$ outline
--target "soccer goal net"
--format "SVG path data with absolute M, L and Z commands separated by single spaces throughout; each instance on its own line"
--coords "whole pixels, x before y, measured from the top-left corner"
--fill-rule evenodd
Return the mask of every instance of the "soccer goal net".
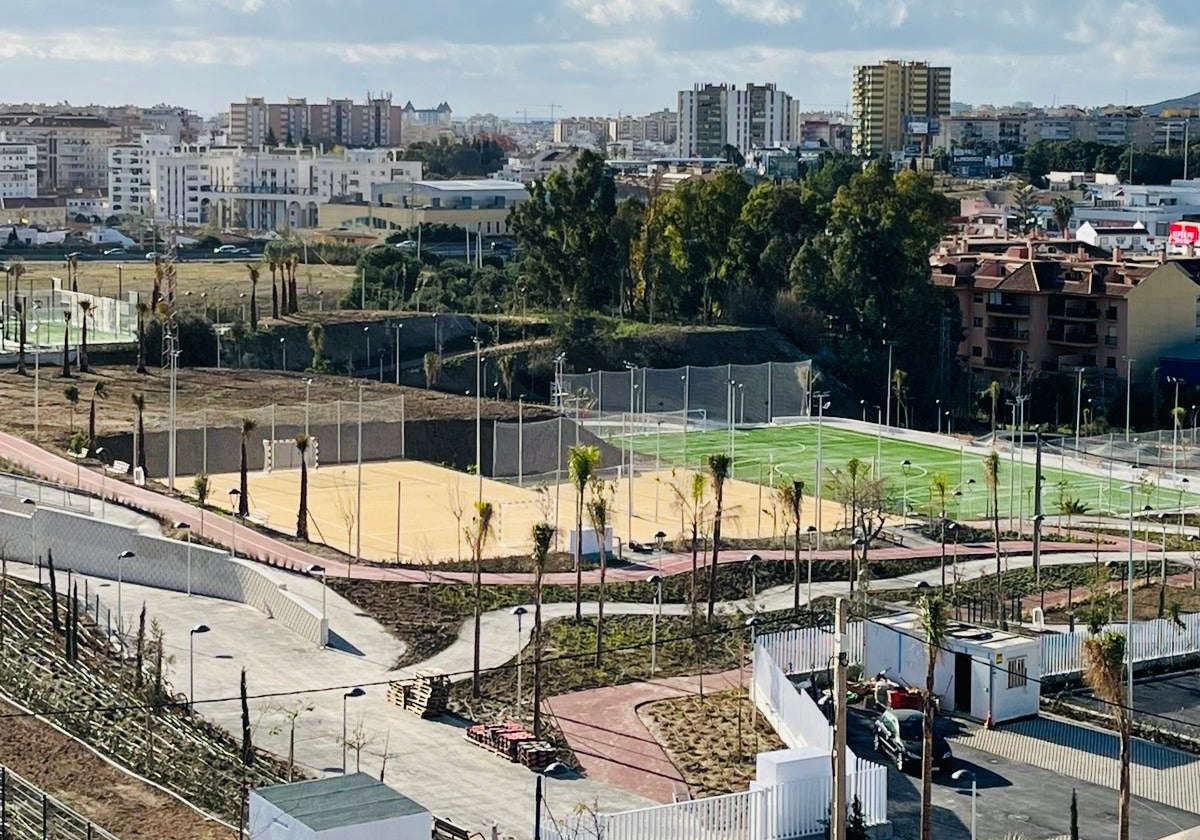
M 276 440 L 262 439 L 264 453 L 263 464 L 263 473 L 270 473 L 276 470 L 291 469 L 299 469 L 301 456 L 295 440 L 290 438 Z M 315 436 L 311 436 L 304 456 L 308 467 L 315 470 L 319 465 L 319 439 Z

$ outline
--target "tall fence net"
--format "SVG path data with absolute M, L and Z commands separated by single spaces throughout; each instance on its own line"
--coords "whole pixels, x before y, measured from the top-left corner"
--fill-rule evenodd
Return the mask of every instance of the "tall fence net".
M 570 411 L 573 407 L 591 413 L 622 413 L 663 414 L 683 412 L 690 416 L 702 412 L 710 422 L 765 423 L 779 417 L 807 416 L 814 372 L 811 361 L 797 362 L 771 362 L 754 365 L 727 365 L 708 367 L 687 366 L 669 369 L 641 368 L 560 375 L 556 383 L 562 409 Z
M 114 836 L 93 823 L 85 817 L 14 772 L 0 764 L 0 830 L 6 840 L 118 840 Z

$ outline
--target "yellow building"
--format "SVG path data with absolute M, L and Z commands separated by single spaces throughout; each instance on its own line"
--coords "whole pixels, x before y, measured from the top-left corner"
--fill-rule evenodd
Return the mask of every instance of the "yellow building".
M 951 73 L 950 67 L 933 67 L 926 62 L 886 60 L 874 65 L 861 65 L 854 68 L 852 91 L 852 152 L 864 156 L 875 156 L 914 147 L 919 151 L 927 152 L 938 131 L 940 119 L 950 115 Z

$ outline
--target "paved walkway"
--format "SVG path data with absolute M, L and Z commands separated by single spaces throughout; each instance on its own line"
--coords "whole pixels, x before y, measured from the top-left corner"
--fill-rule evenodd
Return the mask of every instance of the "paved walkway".
M 682 775 L 638 716 L 637 708 L 644 704 L 698 693 L 701 683 L 697 676 L 655 679 L 650 681 L 570 693 L 549 698 L 547 704 L 559 727 L 589 777 L 640 795 L 659 803 L 670 803 L 677 786 L 682 785 L 686 789 Z M 722 691 L 739 687 L 739 672 L 734 669 L 723 673 L 707 675 L 703 678 L 705 691 Z M 749 681 L 748 670 L 741 678 L 743 686 Z
M 1117 736 L 1113 733 L 1075 722 L 1043 715 L 1036 719 L 1017 723 L 992 730 L 971 728 L 966 734 L 948 739 L 989 753 L 1044 768 L 1069 777 L 1117 790 L 1119 769 Z M 1200 813 L 1200 757 L 1135 738 L 1132 742 L 1131 782 L 1133 795 L 1188 812 Z

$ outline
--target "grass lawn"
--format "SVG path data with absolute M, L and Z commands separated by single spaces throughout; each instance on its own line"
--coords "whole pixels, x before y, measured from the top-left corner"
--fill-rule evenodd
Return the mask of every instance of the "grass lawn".
M 829 498 L 829 470 L 842 467 L 853 457 L 880 466 L 883 475 L 887 477 L 897 510 L 904 498 L 910 512 L 930 510 L 930 478 L 940 472 L 948 478 L 951 488 L 962 492 L 947 499 L 947 514 L 960 520 L 984 519 L 988 508 L 988 491 L 985 484 L 982 457 L 956 449 L 898 440 L 826 425 L 821 428 L 821 453 L 825 477 L 822 496 Z M 772 484 L 791 479 L 804 480 L 807 494 L 816 491 L 817 425 L 811 424 L 736 430 L 733 435 L 733 452 L 737 479 Z M 1043 508 L 1049 515 L 1056 512 L 1060 483 L 1067 482 L 1070 495 L 1078 498 L 1091 510 L 1128 510 L 1128 491 L 1120 490 L 1125 481 L 1063 470 L 1057 460 L 1043 456 Z M 709 453 L 729 452 L 730 436 L 727 430 L 710 430 L 684 433 L 637 435 L 633 446 L 645 455 L 659 454 L 665 463 L 683 464 L 700 465 Z M 1034 478 L 1033 451 L 1026 451 L 1024 466 L 1002 454 L 998 500 L 1001 518 L 1022 513 L 1031 516 Z M 1157 509 L 1176 509 L 1180 502 L 1180 492 L 1165 485 L 1148 493 L 1137 490 L 1136 507 L 1148 504 Z M 1184 493 L 1184 502 L 1196 504 L 1197 495 Z

